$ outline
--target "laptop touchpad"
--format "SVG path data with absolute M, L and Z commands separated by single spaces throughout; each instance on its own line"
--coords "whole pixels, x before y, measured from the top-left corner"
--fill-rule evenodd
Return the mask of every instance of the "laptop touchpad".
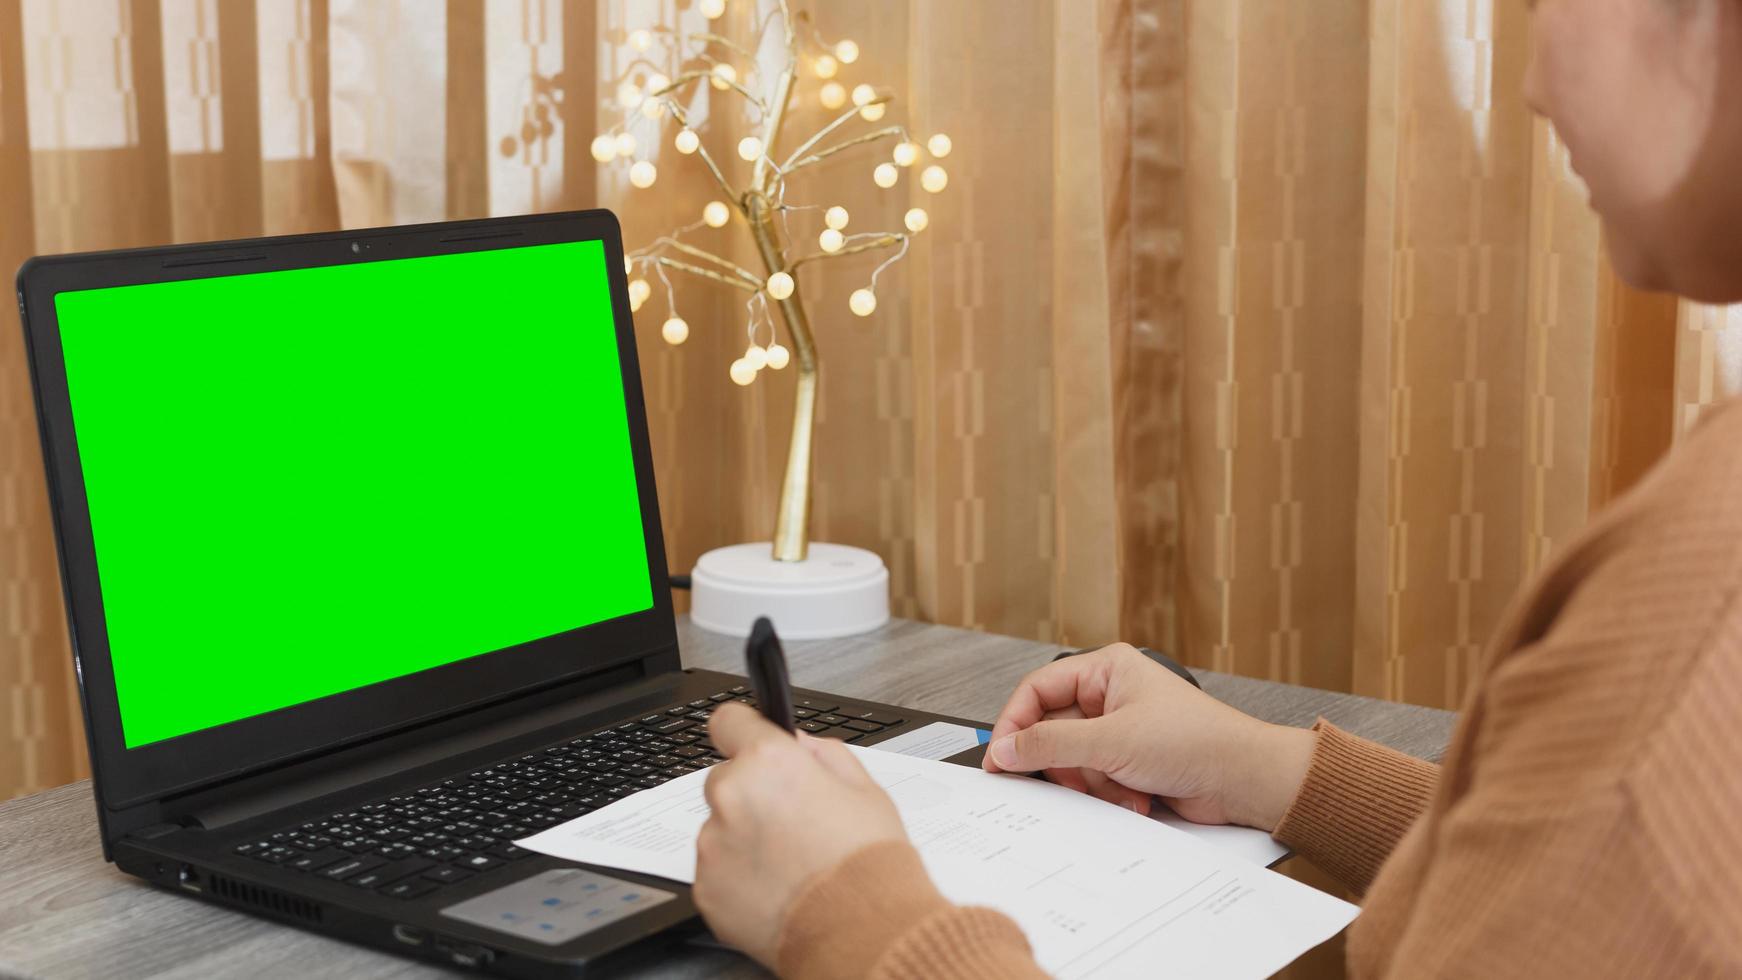
M 602 926 L 672 900 L 675 896 L 670 892 L 578 869 L 552 869 L 509 885 L 471 898 L 443 909 L 441 915 L 550 945 L 561 944 Z

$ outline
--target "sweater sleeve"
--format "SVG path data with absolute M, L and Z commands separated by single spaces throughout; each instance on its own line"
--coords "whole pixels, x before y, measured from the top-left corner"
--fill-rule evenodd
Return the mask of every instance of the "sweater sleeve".
M 1304 856 L 1354 892 L 1363 893 L 1399 840 L 1428 806 L 1440 773 L 1438 766 L 1345 732 L 1321 718 L 1313 727 L 1318 736 L 1305 780 L 1274 832 L 1275 838 Z
M 942 897 L 927 876 L 916 850 L 905 841 L 889 841 L 865 847 L 811 882 L 792 903 L 778 944 L 777 971 L 791 980 L 890 980 L 918 976 L 951 980 L 978 980 L 1038 978 L 1046 976 L 1034 962 L 1023 932 L 1007 916 L 987 908 L 955 906 Z

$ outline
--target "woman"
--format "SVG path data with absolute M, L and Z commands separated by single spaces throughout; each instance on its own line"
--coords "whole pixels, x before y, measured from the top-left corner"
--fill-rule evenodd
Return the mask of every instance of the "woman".
M 1145 812 L 1156 795 L 1191 820 L 1262 827 L 1363 894 L 1363 910 L 1349 934 L 1351 976 L 1742 976 L 1742 596 L 1742 405 L 1719 407 L 1635 490 L 1576 540 L 1510 612 L 1491 647 L 1442 769 L 1345 734 L 1321 721 L 1311 732 L 1268 725 L 1226 708 L 1122 645 L 1049 665 L 1023 680 L 996 722 L 987 769 L 1047 772 L 1054 780 Z M 951 907 L 929 883 L 889 800 L 838 743 L 785 738 L 751 712 L 728 705 L 713 720 L 716 742 L 731 759 L 707 783 L 713 814 L 700 836 L 695 900 L 718 934 L 784 975 L 1004 977 L 1038 974 L 1019 930 L 992 910 Z M 1525 97 L 1553 122 L 1589 185 L 1618 273 L 1633 284 L 1709 302 L 1742 301 L 1742 0 L 1539 0 Z

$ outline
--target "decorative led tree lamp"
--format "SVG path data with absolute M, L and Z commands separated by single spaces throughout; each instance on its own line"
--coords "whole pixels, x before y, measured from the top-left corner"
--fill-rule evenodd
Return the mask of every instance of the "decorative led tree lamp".
M 670 307 L 661 332 L 667 344 L 682 345 L 690 334 L 668 271 L 747 292 L 747 348 L 725 371 L 731 381 L 744 387 L 795 362 L 796 382 L 792 431 L 772 542 L 719 548 L 701 557 L 692 576 L 692 617 L 698 625 L 743 636 L 756 616 L 767 613 L 792 638 L 844 635 L 877 627 L 888 618 L 888 575 L 880 558 L 867 550 L 808 541 L 814 424 L 818 392 L 818 353 L 798 273 L 808 264 L 876 251 L 892 251 L 849 296 L 846 312 L 859 319 L 876 312 L 878 278 L 903 256 L 930 219 L 922 206 L 905 209 L 902 231 L 853 231 L 846 207 L 787 201 L 788 178 L 848 150 L 868 155 L 884 145 L 889 154 L 864 171 L 880 189 L 897 189 L 907 179 L 929 193 L 944 191 L 949 177 L 938 161 L 950 154 L 950 137 L 935 133 L 921 146 L 901 124 L 868 128 L 883 119 L 892 95 L 868 83 L 848 87 L 841 75 L 860 58 L 854 41 L 824 42 L 804 12 L 794 16 L 784 0 L 758 24 L 756 49 L 777 18 L 785 38 L 783 63 L 774 71 L 757 71 L 757 53 L 717 33 L 664 27 L 634 29 L 626 35 L 633 62 L 613 94 L 624 121 L 592 140 L 591 151 L 597 161 L 626 167 L 634 188 L 651 189 L 661 175 L 647 151 L 669 139 L 680 155 L 697 157 L 723 196 L 706 204 L 697 220 L 627 254 L 630 302 L 637 311 L 651 295 L 650 274 L 663 285 Z M 754 135 L 743 136 L 725 168 L 707 151 L 684 104 L 704 84 L 744 106 Z M 760 274 L 682 239 L 689 232 L 740 223 L 749 231 L 764 269 Z M 802 85 L 801 66 L 807 64 L 817 86 L 812 98 L 839 115 L 808 138 L 791 140 L 783 125 Z M 814 227 L 819 216 L 814 251 L 795 247 L 799 223 Z M 699 11 L 711 21 L 724 14 L 727 0 L 699 0 Z M 777 305 L 790 347 L 781 342 L 769 308 Z M 750 179 L 740 187 L 732 177 L 746 168 Z M 634 130 L 654 133 L 645 143 Z M 721 117 L 710 107 L 709 122 Z

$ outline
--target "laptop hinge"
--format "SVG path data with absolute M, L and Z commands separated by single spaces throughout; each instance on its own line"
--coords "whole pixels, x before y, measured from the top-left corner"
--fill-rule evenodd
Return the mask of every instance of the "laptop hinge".
M 133 838 L 147 841 L 157 839 L 187 829 L 187 825 L 170 823 L 158 823 L 136 829 L 127 835 Z

